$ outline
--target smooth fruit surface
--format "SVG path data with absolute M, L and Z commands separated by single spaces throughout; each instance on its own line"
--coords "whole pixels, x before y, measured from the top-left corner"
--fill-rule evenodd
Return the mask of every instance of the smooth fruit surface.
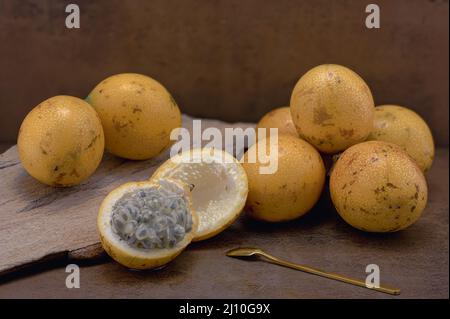
M 324 153 L 336 153 L 365 140 L 372 130 L 374 111 L 374 102 L 370 89 L 361 77 L 350 69 L 339 65 L 329 64 L 315 67 L 302 76 L 293 90 L 290 103 L 292 119 L 300 136 Z
M 190 191 L 187 185 L 184 185 L 179 182 L 170 180 L 159 181 L 132 182 L 127 183 L 110 192 L 103 201 L 99 210 L 97 221 L 97 225 L 102 245 L 109 256 L 124 266 L 133 269 L 151 269 L 160 267 L 168 263 L 180 254 L 192 240 L 196 231 L 198 224 L 197 215 L 193 209 L 190 195 Z M 143 190 L 150 188 L 175 190 L 184 196 L 189 208 L 189 212 L 192 217 L 192 227 L 191 231 L 185 234 L 183 239 L 170 248 L 153 248 L 149 249 L 143 248 L 139 248 L 132 246 L 115 233 L 112 226 L 112 216 L 114 207 L 119 200 L 129 192 Z
M 305 214 L 315 205 L 321 194 L 325 179 L 325 168 L 321 156 L 315 148 L 305 141 L 289 135 L 278 135 L 278 169 L 272 174 L 261 174 L 260 168 L 267 165 L 258 158 L 253 164 L 250 158 L 250 153 L 255 151 L 265 143 L 267 151 L 270 139 L 261 140 L 250 148 L 243 157 L 243 166 L 247 174 L 249 185 L 249 193 L 247 203 L 247 211 L 251 217 L 264 221 L 275 222 L 292 220 Z
M 188 150 L 174 156 L 161 165 L 156 172 L 152 175 L 151 180 L 163 178 L 168 178 L 181 181 L 193 187 L 192 193 L 193 199 L 193 206 L 199 217 L 199 226 L 194 241 L 199 241 L 212 237 L 221 232 L 233 223 L 239 216 L 245 204 L 248 191 L 248 183 L 246 174 L 242 166 L 233 156 L 226 152 L 218 149 L 207 148 Z
M 298 138 L 298 133 L 292 120 L 290 111 L 290 107 L 281 107 L 273 110 L 264 115 L 257 124 L 256 128 L 266 128 L 266 137 L 268 137 L 269 132 L 270 128 L 278 128 L 278 134 L 285 134 L 294 136 Z M 258 129 L 257 132 L 258 135 Z
M 128 73 L 111 76 L 98 84 L 89 95 L 86 100 L 93 106 L 100 116 L 105 133 L 106 149 L 111 153 L 120 157 L 136 160 L 148 159 L 158 155 L 171 145 L 170 134 L 172 130 L 181 126 L 181 113 L 176 103 L 168 91 L 157 81 L 144 75 Z
M 374 129 L 367 140 L 376 140 L 390 142 L 398 145 L 410 155 L 416 162 L 421 169 L 425 172 L 429 170 L 432 164 L 435 150 L 434 146 L 433 137 L 430 129 L 424 120 L 415 112 L 405 107 L 394 105 L 383 105 L 375 108 Z
M 368 141 L 351 147 L 342 154 L 337 161 L 332 171 L 330 179 L 330 190 L 333 203 L 341 217 L 352 226 L 361 230 L 371 232 L 394 232 L 405 228 L 417 221 L 426 205 L 427 199 L 427 185 L 423 173 L 413 160 L 398 146 L 394 144 L 380 141 Z
M 41 182 L 53 186 L 69 186 L 78 184 L 89 177 L 96 169 L 101 161 L 104 149 L 104 135 L 100 120 L 94 109 L 87 103 L 79 98 L 68 96 L 55 96 L 44 101 L 35 107 L 25 118 L 20 129 L 17 143 L 20 157 L 22 164 L 28 173 Z

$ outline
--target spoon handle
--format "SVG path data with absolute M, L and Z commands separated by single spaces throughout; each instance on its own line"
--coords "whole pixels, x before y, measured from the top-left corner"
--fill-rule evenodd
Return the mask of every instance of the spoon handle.
M 393 295 L 400 295 L 400 289 L 387 287 L 384 286 L 369 288 L 364 281 L 333 273 L 327 272 L 306 266 L 292 263 L 278 258 L 266 253 L 260 254 L 271 262 L 278 265 L 302 271 L 308 273 L 339 281 L 343 282 L 357 286 Z

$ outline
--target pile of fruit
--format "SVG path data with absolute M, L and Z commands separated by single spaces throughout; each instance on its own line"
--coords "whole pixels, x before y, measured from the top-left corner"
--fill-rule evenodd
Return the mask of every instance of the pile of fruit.
M 211 148 L 189 150 L 167 160 L 148 180 L 127 183 L 112 191 L 104 200 L 99 210 L 97 225 L 103 247 L 112 258 L 129 268 L 144 269 L 161 267 L 174 258 L 193 241 L 205 240 L 221 232 L 236 220 L 245 207 L 250 217 L 269 222 L 288 221 L 302 216 L 312 209 L 323 193 L 327 170 L 323 162 L 333 156 L 334 162 L 328 173 L 331 197 L 337 211 L 346 222 L 358 229 L 371 232 L 392 232 L 406 228 L 419 218 L 427 202 L 427 186 L 424 174 L 430 167 L 434 156 L 434 146 L 430 129 L 420 116 L 405 107 L 389 105 L 375 107 L 371 91 L 362 78 L 347 68 L 337 65 L 320 65 L 301 76 L 292 93 L 290 106 L 272 110 L 261 119 L 256 128 L 278 128 L 277 169 L 273 174 L 259 174 L 262 163 L 247 161 L 248 154 L 269 142 L 272 137 L 260 138 L 239 161 L 224 151 Z M 133 160 L 145 160 L 157 156 L 171 145 L 170 133 L 181 126 L 181 113 L 172 96 L 160 83 L 146 76 L 137 74 L 119 74 L 105 79 L 96 86 L 85 100 L 68 96 L 57 96 L 40 103 L 24 119 L 19 132 L 18 143 L 19 155 L 23 166 L 31 176 L 48 185 L 65 187 L 78 184 L 92 175 L 100 163 L 105 150 L 117 156 Z
M 323 162 L 328 162 L 332 156 L 334 161 L 329 172 L 329 188 L 334 206 L 342 218 L 353 227 L 370 232 L 394 232 L 408 227 L 419 218 L 427 202 L 427 186 L 424 174 L 431 166 L 434 155 L 434 145 L 431 131 L 423 119 L 409 108 L 393 105 L 375 106 L 371 91 L 363 79 L 350 69 L 337 65 L 321 65 L 312 69 L 300 78 L 291 94 L 290 107 L 277 108 L 265 115 L 258 124 L 258 128 L 278 127 L 279 135 L 279 167 L 277 173 L 272 175 L 256 174 L 259 164 L 244 164 L 249 180 L 249 194 L 247 203 L 251 216 L 267 221 L 284 221 L 302 216 L 314 206 L 323 189 L 326 174 Z M 254 147 L 265 141 L 259 141 Z

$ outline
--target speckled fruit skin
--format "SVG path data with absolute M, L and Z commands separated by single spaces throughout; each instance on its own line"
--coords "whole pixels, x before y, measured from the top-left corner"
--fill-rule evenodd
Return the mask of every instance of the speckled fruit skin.
M 298 138 L 287 135 L 280 135 L 278 138 L 278 170 L 273 174 L 260 174 L 259 169 L 261 163 L 248 163 L 248 152 L 262 143 L 266 143 L 268 139 L 262 140 L 251 147 L 244 156 L 243 165 L 248 177 L 249 189 L 246 206 L 246 210 L 249 215 L 256 219 L 271 222 L 276 222 L 292 220 L 301 216 L 308 212 L 315 204 L 320 196 L 324 185 L 325 177 L 325 168 L 321 157 L 317 150 L 308 143 Z
M 302 76 L 296 85 L 292 93 L 290 103 L 292 119 L 300 136 L 324 153 L 336 153 L 365 140 L 373 128 L 374 102 L 370 89 L 361 77 L 350 69 L 339 65 L 328 64 L 315 67 Z
M 112 76 L 99 83 L 88 96 L 86 100 L 93 106 L 100 116 L 105 134 L 106 149 L 111 153 L 117 156 L 134 160 L 143 160 L 155 157 L 171 145 L 170 134 L 172 130 L 181 126 L 181 113 L 176 103 L 170 94 L 160 83 L 149 77 L 138 74 L 127 73 Z
M 405 107 L 394 105 L 383 105 L 375 108 L 374 129 L 367 140 L 376 140 L 390 142 L 398 145 L 410 155 L 416 162 L 423 172 L 429 171 L 433 161 L 435 151 L 433 137 L 430 129 L 424 120 L 415 112 Z
M 100 120 L 94 109 L 87 103 L 79 98 L 68 96 L 55 96 L 44 101 L 35 107 L 25 118 L 20 128 L 17 144 L 20 158 L 23 166 L 29 174 L 41 182 L 53 186 L 70 186 L 78 184 L 89 177 L 97 168 L 102 158 L 104 150 L 104 135 Z
M 257 124 L 256 128 L 265 128 L 267 137 L 270 129 L 271 128 L 278 128 L 278 134 L 285 134 L 297 137 L 299 136 L 292 119 L 290 111 L 290 107 L 281 107 L 273 110 L 264 115 Z
M 340 156 L 332 171 L 330 179 L 330 192 L 333 203 L 341 217 L 352 226 L 363 231 L 372 232 L 393 232 L 401 230 L 416 222 L 421 215 L 426 205 L 427 199 L 427 186 L 425 178 L 419 167 L 401 148 L 394 144 L 380 141 L 369 141 L 350 147 Z

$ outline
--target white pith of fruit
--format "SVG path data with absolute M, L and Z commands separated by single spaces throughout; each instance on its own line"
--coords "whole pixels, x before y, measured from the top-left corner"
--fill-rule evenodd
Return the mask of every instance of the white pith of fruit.
M 180 180 L 193 187 L 192 194 L 193 207 L 196 212 L 199 219 L 199 225 L 195 236 L 193 240 L 196 241 L 206 239 L 215 235 L 228 226 L 238 217 L 244 206 L 246 201 L 248 190 L 248 183 L 246 174 L 240 163 L 231 155 L 226 152 L 216 149 L 205 148 L 186 151 L 173 157 L 164 163 L 153 175 L 151 179 L 168 178 L 176 180 Z
M 192 209 L 188 186 L 184 187 L 177 181 L 172 181 L 168 179 L 155 181 L 131 182 L 123 185 L 110 192 L 104 200 L 100 208 L 97 223 L 103 245 L 105 249 L 112 258 L 130 268 L 152 268 L 160 266 L 177 256 L 193 239 L 198 223 L 196 215 Z M 180 194 L 184 194 L 189 206 L 188 212 L 192 215 L 193 224 L 191 230 L 185 234 L 184 238 L 178 242 L 173 247 L 167 248 L 156 248 L 148 249 L 133 247 L 115 233 L 111 224 L 111 220 L 114 206 L 119 199 L 128 192 L 132 192 L 144 188 L 157 188 L 159 187 L 168 187 Z

